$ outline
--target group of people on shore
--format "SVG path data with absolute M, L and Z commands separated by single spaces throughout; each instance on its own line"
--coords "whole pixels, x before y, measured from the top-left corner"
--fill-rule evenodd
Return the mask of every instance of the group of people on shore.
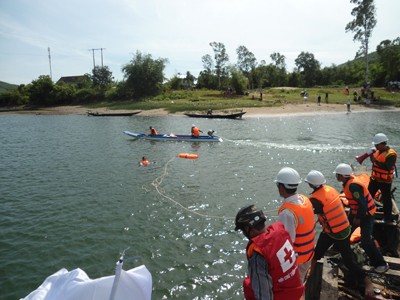
M 298 185 L 302 182 L 299 173 L 293 168 L 285 167 L 278 172 L 275 181 L 279 194 L 283 199 L 282 204 L 278 211 L 278 220 L 267 227 L 264 212 L 253 205 L 248 205 L 240 209 L 235 218 L 235 231 L 240 230 L 249 241 L 246 248 L 246 254 L 248 262 L 248 274 L 243 283 L 245 299 L 301 299 L 304 294 L 304 287 L 308 277 L 312 274 L 317 261 L 323 257 L 332 244 L 341 255 L 345 266 L 349 269 L 354 285 L 365 287 L 365 296 L 373 296 L 374 288 L 365 271 L 355 262 L 353 250 L 350 246 L 350 236 L 358 226 L 361 230 L 361 246 L 369 258 L 370 264 L 378 274 L 386 272 L 389 266 L 374 241 L 373 234 L 374 214 L 376 210 L 374 196 L 379 189 L 384 210 L 384 222 L 389 223 L 393 222 L 392 211 L 391 186 L 395 173 L 395 165 L 397 158 L 397 153 L 387 145 L 388 139 L 384 133 L 377 133 L 372 140 L 375 148 L 368 153 L 373 166 L 368 185 L 354 174 L 351 166 L 344 163 L 339 164 L 334 171 L 336 178 L 342 185 L 344 196 L 347 200 L 350 210 L 346 213 L 340 194 L 336 189 L 326 184 L 326 179 L 320 171 L 312 170 L 308 173 L 304 180 L 312 190 L 310 197 L 297 193 Z M 322 230 L 316 243 L 314 214 L 316 214 Z

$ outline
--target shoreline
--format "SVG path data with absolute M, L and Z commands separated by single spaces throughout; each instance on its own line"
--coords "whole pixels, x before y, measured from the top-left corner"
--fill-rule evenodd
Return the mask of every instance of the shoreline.
M 288 104 L 278 107 L 251 107 L 237 108 L 247 112 L 246 113 L 243 118 L 250 117 L 286 116 L 293 115 L 320 115 L 336 113 L 347 113 L 347 106 L 344 104 L 323 104 L 319 105 L 316 103 L 301 103 L 299 104 Z M 44 108 L 33 110 L 18 110 L 0 111 L 0 115 L 5 114 L 17 114 L 40 115 L 87 115 L 88 111 L 103 113 L 121 113 L 132 112 L 132 110 L 110 110 L 106 108 L 100 108 L 92 110 L 82 106 L 59 106 L 55 107 Z M 351 106 L 350 112 L 354 113 L 369 112 L 396 111 L 400 111 L 400 108 L 389 106 L 379 106 L 373 105 L 367 106 L 355 104 Z M 137 116 L 184 116 L 184 112 L 174 113 L 170 113 L 164 109 L 154 109 L 150 110 L 142 110 Z

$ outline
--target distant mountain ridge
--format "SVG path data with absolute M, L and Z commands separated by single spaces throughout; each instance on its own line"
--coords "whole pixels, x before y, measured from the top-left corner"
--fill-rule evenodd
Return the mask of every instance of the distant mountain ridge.
M 6 83 L 7 82 L 0 81 L 0 93 L 2 93 L 10 90 L 14 90 L 18 88 L 18 85 Z

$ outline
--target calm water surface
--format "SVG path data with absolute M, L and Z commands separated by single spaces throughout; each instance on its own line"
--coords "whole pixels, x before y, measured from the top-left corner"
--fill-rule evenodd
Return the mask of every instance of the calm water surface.
M 353 156 L 360 155 L 371 147 L 372 137 L 379 131 L 388 135 L 390 145 L 400 153 L 400 115 L 395 112 L 335 114 L 320 116 L 263 117 L 248 117 L 241 120 L 206 120 L 183 117 L 125 117 L 97 118 L 82 116 L 0 115 L 0 206 L 1 210 L 0 223 L 0 291 L 2 299 L 19 299 L 38 287 L 46 277 L 64 267 L 70 270 L 80 267 L 92 278 L 113 274 L 115 263 L 121 250 L 130 247 L 125 257 L 140 256 L 137 260 L 126 261 L 125 270 L 144 263 L 153 275 L 153 299 L 242 299 L 242 278 L 246 271 L 244 248 L 246 243 L 241 234 L 234 231 L 233 219 L 240 207 L 252 203 L 263 209 L 271 222 L 275 220 L 280 202 L 273 179 L 282 167 L 290 166 L 298 170 L 303 179 L 311 169 L 321 170 L 325 175 L 330 185 L 340 188 L 332 173 L 338 163 L 344 162 L 358 165 Z M 193 122 L 204 131 L 212 129 L 225 140 L 221 143 L 155 142 L 135 140 L 123 134 L 124 130 L 146 133 L 151 124 L 161 133 L 188 134 Z M 158 164 L 146 168 L 137 166 L 143 154 Z M 197 153 L 200 159 L 190 160 L 178 158 L 178 153 Z M 303 182 L 298 191 L 307 195 L 311 190 Z

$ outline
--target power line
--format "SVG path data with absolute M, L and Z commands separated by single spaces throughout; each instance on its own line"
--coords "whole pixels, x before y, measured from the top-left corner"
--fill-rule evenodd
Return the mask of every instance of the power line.
M 89 51 L 92 51 L 93 55 L 93 70 L 95 67 L 95 56 L 94 51 L 99 51 L 100 49 L 101 53 L 101 65 L 103 68 L 103 50 L 105 50 L 105 48 L 97 48 L 99 49 L 91 48 L 93 49 L 89 49 Z

